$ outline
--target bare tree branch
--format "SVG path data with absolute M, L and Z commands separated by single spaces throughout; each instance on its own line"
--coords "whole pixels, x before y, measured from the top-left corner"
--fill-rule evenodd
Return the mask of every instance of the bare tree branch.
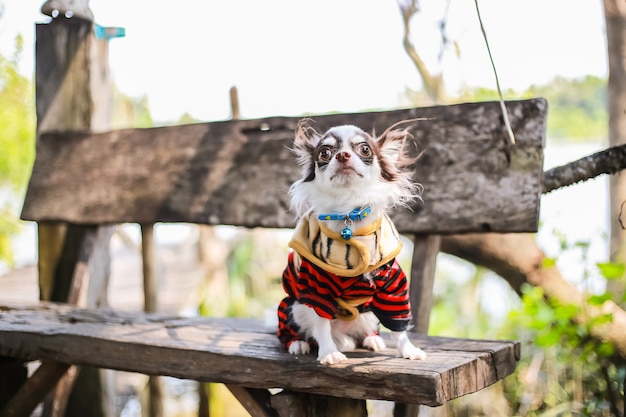
M 612 147 L 561 166 L 552 169 L 544 173 L 543 190 L 544 194 L 554 190 L 596 177 L 602 174 L 613 174 L 626 168 L 626 144 Z
M 412 0 L 404 1 L 398 0 L 398 5 L 402 14 L 404 30 L 403 41 L 403 45 L 407 54 L 415 66 L 423 81 L 424 87 L 429 97 L 436 103 L 442 102 L 442 96 L 443 92 L 442 85 L 443 80 L 441 74 L 433 75 L 417 51 L 410 38 L 410 22 L 413 16 L 421 10 L 417 0 Z

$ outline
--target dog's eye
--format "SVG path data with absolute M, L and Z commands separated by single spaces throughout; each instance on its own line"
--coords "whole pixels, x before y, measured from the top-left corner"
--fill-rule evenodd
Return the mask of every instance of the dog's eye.
M 329 147 L 322 147 L 319 152 L 318 155 L 318 160 L 323 162 L 327 162 L 331 160 L 332 158 L 332 153 Z
M 357 150 L 360 155 L 364 157 L 371 157 L 372 155 L 372 151 L 369 145 L 363 143 L 358 146 Z

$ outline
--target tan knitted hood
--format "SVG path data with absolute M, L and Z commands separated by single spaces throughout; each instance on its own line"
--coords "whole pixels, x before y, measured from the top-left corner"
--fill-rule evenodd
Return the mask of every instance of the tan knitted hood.
M 340 276 L 353 277 L 373 270 L 385 264 L 395 258 L 402 248 L 402 243 L 395 227 L 386 214 L 377 221 L 367 226 L 354 230 L 351 238 L 347 240 L 343 239 L 340 234 L 329 229 L 323 221 L 319 221 L 310 211 L 309 214 L 301 219 L 296 227 L 293 237 L 289 244 L 297 253 L 319 267 L 329 272 Z

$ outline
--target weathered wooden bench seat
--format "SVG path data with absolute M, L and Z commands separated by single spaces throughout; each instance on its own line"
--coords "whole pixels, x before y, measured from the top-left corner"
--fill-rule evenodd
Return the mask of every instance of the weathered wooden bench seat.
M 130 129 L 100 133 L 76 132 L 45 133 L 38 140 L 36 160 L 21 217 L 45 225 L 55 221 L 71 224 L 67 233 L 78 239 L 64 247 L 74 284 L 81 281 L 88 299 L 101 288 L 91 288 L 87 279 L 103 273 L 102 264 L 92 259 L 95 252 L 108 244 L 106 226 L 129 221 L 138 223 L 177 222 L 286 229 L 294 225 L 287 194 L 288 186 L 299 177 L 299 168 L 289 150 L 298 118 L 277 117 L 257 120 L 240 120 L 146 129 Z M 383 399 L 412 404 L 440 405 L 449 400 L 481 389 L 511 374 L 519 357 L 519 346 L 516 342 L 455 339 L 412 335 L 429 356 L 425 362 L 397 359 L 393 350 L 377 353 L 361 351 L 350 353 L 348 362 L 332 366 L 320 366 L 313 356 L 295 357 L 281 351 L 275 334 L 257 321 L 246 319 L 182 318 L 133 314 L 49 304 L 34 306 L 0 306 L 0 355 L 27 360 L 42 360 L 54 363 L 86 365 L 259 388 L 283 388 L 292 391 L 358 399 Z M 434 259 L 438 250 L 437 235 L 448 233 L 483 232 L 532 232 L 537 230 L 543 163 L 543 147 L 547 106 L 545 100 L 533 99 L 506 103 L 517 143 L 511 144 L 506 136 L 498 103 L 479 103 L 368 113 L 313 116 L 321 129 L 347 123 L 381 132 L 396 121 L 417 118 L 412 128 L 421 157 L 415 167 L 414 179 L 424 185 L 423 204 L 393 212 L 392 217 L 399 231 L 415 242 L 411 274 L 411 301 L 419 332 L 426 331 L 431 302 Z
M 239 385 L 256 388 L 278 388 L 358 399 L 378 399 L 438 406 L 456 397 L 479 390 L 512 373 L 520 353 L 518 343 L 503 341 L 486 341 L 444 338 L 412 334 L 412 338 L 428 352 L 428 361 L 412 362 L 397 357 L 395 348 L 376 354 L 364 350 L 348 353 L 349 361 L 336 366 L 319 365 L 314 355 L 297 356 L 289 355 L 279 345 L 274 329 L 264 327 L 263 322 L 254 319 L 170 317 L 156 314 L 131 314 L 102 309 L 88 310 L 70 306 L 47 303 L 39 306 L 0 306 L 0 354 L 31 360 L 42 360 L 190 379 Z

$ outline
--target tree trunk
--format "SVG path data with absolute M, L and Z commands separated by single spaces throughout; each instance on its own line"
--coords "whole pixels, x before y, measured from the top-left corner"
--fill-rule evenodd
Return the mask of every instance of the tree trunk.
M 626 143 L 626 3 L 622 0 L 604 0 L 607 40 L 609 71 L 608 90 L 609 145 L 614 146 Z M 615 175 L 610 177 L 610 260 L 617 262 L 626 262 L 626 175 Z M 626 286 L 624 278 L 620 280 L 613 280 L 608 283 L 608 291 L 614 294 L 614 299 L 622 300 Z

